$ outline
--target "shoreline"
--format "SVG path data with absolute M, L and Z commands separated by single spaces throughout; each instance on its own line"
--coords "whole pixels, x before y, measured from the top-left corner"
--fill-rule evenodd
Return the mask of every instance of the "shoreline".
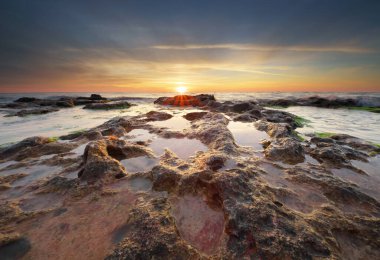
M 165 258 L 240 258 L 247 257 L 307 259 L 318 257 L 322 259 L 343 258 L 355 249 L 359 257 L 380 256 L 379 224 L 380 210 L 380 195 L 377 189 L 380 179 L 375 170 L 380 162 L 380 147 L 358 138 L 342 134 L 312 136 L 303 140 L 295 131 L 307 122 L 288 112 L 264 108 L 259 103 L 246 101 L 220 102 L 210 95 L 174 97 L 156 99 L 155 110 L 131 116 L 114 117 L 98 126 L 54 139 L 45 137 L 32 137 L 0 150 L 1 201 L 0 210 L 1 216 L 0 253 L 19 254 L 27 258 L 40 258 L 47 255 L 64 258 L 103 258 L 112 259 L 159 256 Z M 190 107 L 177 109 L 175 104 L 186 104 Z M 131 104 L 126 110 L 133 111 L 136 107 Z

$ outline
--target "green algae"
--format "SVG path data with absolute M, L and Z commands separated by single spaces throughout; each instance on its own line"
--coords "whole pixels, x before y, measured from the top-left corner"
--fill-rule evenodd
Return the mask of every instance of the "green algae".
M 316 132 L 315 135 L 316 137 L 325 138 L 330 138 L 335 135 L 335 133 L 323 132 Z
M 289 107 L 290 106 L 286 106 L 274 105 L 266 105 L 265 107 L 273 109 L 285 109 Z
M 347 107 L 348 109 L 355 110 L 366 111 L 374 113 L 380 113 L 380 107 L 373 107 L 363 106 L 361 107 Z
M 58 141 L 59 137 L 49 137 L 48 140 L 49 143 Z
M 69 132 L 69 134 L 76 135 L 82 134 L 83 133 L 87 131 L 87 129 L 80 129 L 78 130 L 77 130 Z
M 307 126 L 310 122 L 311 124 L 311 121 L 305 118 L 298 116 L 297 115 L 294 119 L 296 126 L 299 127 Z
M 296 131 L 292 131 L 292 133 L 298 140 L 302 142 L 306 140 L 300 133 Z

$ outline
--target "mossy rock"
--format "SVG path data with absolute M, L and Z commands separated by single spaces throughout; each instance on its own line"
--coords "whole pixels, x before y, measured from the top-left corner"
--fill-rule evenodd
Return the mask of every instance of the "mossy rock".
M 298 116 L 297 115 L 294 119 L 296 126 L 299 127 L 307 126 L 310 122 L 311 124 L 311 121 L 305 118 Z
M 373 107 L 363 106 L 361 107 L 348 107 L 348 109 L 355 110 L 366 111 L 376 113 L 380 113 L 380 107 Z
M 316 132 L 315 135 L 316 137 L 323 138 L 330 138 L 335 135 L 335 133 L 323 132 Z
M 58 141 L 59 137 L 49 137 L 48 140 L 49 144 L 50 143 Z

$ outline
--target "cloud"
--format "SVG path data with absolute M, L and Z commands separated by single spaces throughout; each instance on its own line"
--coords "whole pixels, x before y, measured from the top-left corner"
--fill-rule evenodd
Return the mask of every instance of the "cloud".
M 219 49 L 239 51 L 248 51 L 269 52 L 280 51 L 303 52 L 330 52 L 353 53 L 367 53 L 376 52 L 372 49 L 359 47 L 349 46 L 277 46 L 265 45 L 247 44 L 231 43 L 226 44 L 196 44 L 174 45 L 155 45 L 151 47 L 155 49 L 168 50 L 192 50 L 215 49 Z

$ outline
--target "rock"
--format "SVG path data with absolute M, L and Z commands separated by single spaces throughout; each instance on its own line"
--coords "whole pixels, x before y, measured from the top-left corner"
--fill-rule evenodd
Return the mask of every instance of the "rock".
M 341 145 L 346 145 L 352 147 L 350 148 L 358 149 L 363 151 L 372 152 L 380 152 L 380 147 L 378 147 L 372 143 L 366 141 L 346 134 L 335 134 L 330 137 L 330 138 L 336 141 L 336 143 L 340 144 Z
M 28 107 L 28 103 L 23 103 L 16 102 L 12 103 L 4 104 L 0 105 L 0 107 L 5 108 L 19 109 L 26 108 Z
M 241 114 L 233 118 L 234 121 L 247 122 L 251 122 L 256 121 L 256 118 L 252 116 L 252 115 L 248 113 L 243 113 L 245 114 Z
M 18 143 L 2 149 L 0 149 L 0 159 L 3 159 L 8 158 L 23 150 L 27 148 L 38 146 L 52 142 L 51 141 L 51 139 L 44 137 L 38 136 L 33 137 L 27 138 Z
M 113 109 L 125 109 L 131 107 L 131 105 L 129 102 L 125 101 L 114 101 L 116 102 L 98 103 L 92 103 L 85 105 L 84 109 L 102 109 L 106 110 Z
M 82 170 L 77 175 L 82 179 L 93 181 L 101 180 L 106 182 L 115 178 L 121 178 L 127 174 L 125 168 L 120 164 L 120 160 L 122 160 L 134 157 L 145 156 L 152 156 L 152 154 L 144 147 L 127 143 L 123 140 L 113 138 L 109 138 L 91 142 L 86 146 L 83 157 L 84 163 Z
M 17 116 L 22 117 L 30 115 L 38 115 L 50 113 L 59 111 L 59 109 L 53 108 L 39 108 L 35 109 L 25 109 L 15 112 L 17 113 L 12 113 L 6 116 L 8 117 L 13 116 Z
M 120 137 L 125 135 L 126 133 L 126 131 L 124 127 L 120 126 L 116 127 L 111 127 L 102 131 L 101 134 L 104 136 L 115 136 Z
M 91 96 L 90 97 L 86 97 L 80 96 L 75 99 L 78 101 L 88 100 L 93 101 L 104 101 L 108 99 L 106 98 L 105 98 L 98 94 L 91 94 Z
M 28 147 L 24 149 L 19 151 L 14 155 L 11 158 L 17 161 L 21 161 L 25 159 L 27 159 L 39 157 L 46 155 L 57 154 L 65 153 L 70 151 L 76 147 L 76 145 L 72 143 L 62 143 L 53 141 L 49 139 L 50 142 L 45 144 L 37 145 L 39 146 Z
M 27 216 L 20 208 L 17 202 L 6 201 L 2 200 L 1 202 L 0 200 L 0 226 L 3 227 L 7 224 L 11 223 L 13 224 L 26 218 Z M 3 229 L 1 229 L 1 234 L 3 231 Z
M 359 151 L 352 149 L 348 147 L 333 143 L 323 142 L 319 142 L 316 147 L 308 149 L 308 152 L 312 157 L 321 162 L 324 162 L 331 165 L 340 166 L 338 167 L 345 166 L 350 166 L 350 160 L 356 160 L 367 161 L 367 155 Z
M 310 142 L 318 144 L 321 143 L 334 143 L 334 140 L 330 138 L 324 138 L 316 137 L 312 137 L 310 140 Z
M 192 127 L 190 137 L 199 139 L 211 149 L 223 152 L 229 154 L 236 154 L 238 153 L 236 145 L 232 134 L 227 127 L 229 121 L 223 114 L 215 113 L 206 113 L 202 118 L 198 120 L 192 121 Z
M 256 119 L 260 119 L 262 116 L 261 110 L 259 109 L 251 109 L 253 110 L 249 110 L 248 113 Z
M 293 115 L 279 111 L 264 109 L 251 102 L 232 111 L 234 105 L 244 103 L 230 102 L 221 103 L 205 98 L 207 103 L 202 109 L 213 111 L 189 113 L 184 116 L 192 125 L 180 133 L 148 125 L 149 120 L 165 120 L 169 114 L 151 111 L 147 116 L 148 120 L 143 116 L 113 118 L 98 127 L 67 137 L 73 141 L 62 143 L 36 138 L 17 145 L 0 150 L 0 154 L 8 156 L 2 163 L 25 156 L 23 161 L 6 167 L 6 171 L 41 163 L 61 167 L 63 171 L 18 189 L 12 187 L 11 182 L 26 175 L 16 174 L 0 176 L 0 189 L 10 189 L 4 192 L 5 201 L 0 202 L 0 255 L 5 255 L 1 249 L 2 241 L 14 241 L 22 237 L 17 235 L 2 240 L 1 235 L 19 228 L 35 242 L 36 249 L 45 244 L 36 239 L 36 227 L 46 230 L 54 226 L 60 239 L 48 244 L 58 250 L 50 254 L 54 257 L 64 251 L 80 248 L 86 252 L 82 255 L 110 259 L 344 259 L 351 257 L 363 259 L 377 259 L 380 254 L 379 226 L 380 206 L 376 185 L 361 186 L 360 180 L 372 181 L 370 174 L 353 176 L 353 181 L 345 176 L 339 177 L 334 170 L 338 168 L 344 174 L 344 167 L 351 169 L 350 159 L 365 160 L 375 146 L 350 136 L 336 135 L 329 138 L 312 137 L 310 141 L 299 142 L 294 135 L 295 121 Z M 197 138 L 210 149 L 198 153 L 186 160 L 179 159 L 174 153 L 168 150 L 160 157 L 158 166 L 149 171 L 130 174 L 132 178 L 116 179 L 129 175 L 119 160 L 142 156 L 152 157 L 152 151 L 145 146 L 130 143 L 117 137 L 134 129 L 144 129 L 161 137 L 178 137 Z M 229 121 L 223 111 L 233 119 L 257 121 L 254 126 L 269 133 L 270 139 L 262 141 L 266 158 L 253 151 L 236 145 L 234 137 L 227 127 Z M 94 255 L 92 244 L 96 240 L 80 239 L 69 240 L 73 237 L 83 237 L 84 229 L 74 229 L 83 223 L 93 225 L 104 223 L 105 229 L 96 229 L 95 238 L 112 241 L 103 253 Z M 28 202 L 49 204 L 50 197 L 64 202 L 64 206 L 53 210 L 35 212 L 25 211 L 17 204 L 26 197 Z M 83 157 L 72 158 L 66 149 L 84 144 L 93 139 L 86 147 Z M 322 163 L 308 161 L 297 165 L 288 165 L 271 162 L 276 160 L 292 164 L 304 161 L 305 152 Z M 49 159 L 28 159 L 53 151 L 63 152 Z M 115 218 L 110 221 L 101 209 L 107 208 L 111 204 Z M 55 247 L 63 239 L 72 241 L 65 248 Z M 96 212 L 88 219 L 78 217 L 78 213 Z M 227 170 L 222 170 L 224 164 L 235 164 Z M 12 194 L 12 201 L 6 201 L 7 194 Z M 87 98 L 87 102 L 104 102 Z M 78 178 L 70 179 L 79 170 Z M 149 147 L 149 141 L 140 143 Z M 355 173 L 347 172 L 347 177 Z
M 8 183 L 10 184 L 17 180 L 22 178 L 28 175 L 25 173 L 15 173 L 17 174 L 13 174 L 5 176 L 0 176 L 0 184 L 8 184 Z
M 265 156 L 271 159 L 276 160 L 282 161 L 286 163 L 294 164 L 303 162 L 305 158 L 304 151 L 303 147 L 302 146 L 299 142 L 292 138 L 282 138 L 270 143 L 270 145 L 265 149 Z
M 270 137 L 275 138 L 279 138 L 288 137 L 292 135 L 292 129 L 290 125 L 286 123 L 273 123 L 265 121 L 260 120 L 255 123 L 255 126 L 258 130 L 267 132 Z
M 186 244 L 178 234 L 174 219 L 171 216 L 170 209 L 171 207 L 168 199 L 162 198 L 148 200 L 143 203 L 137 203 L 134 208 L 126 218 L 127 222 L 125 227 L 128 231 L 128 236 L 120 242 L 112 254 L 105 258 L 106 260 L 127 259 L 150 259 L 154 258 L 159 259 L 201 259 L 201 255 L 193 248 Z
M 68 190 L 73 189 L 79 186 L 79 182 L 78 179 L 68 179 L 60 176 L 56 176 L 44 183 L 41 188 L 42 189 L 44 193 L 59 192 L 64 192 Z
M 99 180 L 106 181 L 113 178 L 119 178 L 126 175 L 125 169 L 115 157 L 121 158 L 119 156 L 124 155 L 121 149 L 114 146 L 107 147 L 109 146 L 105 140 L 98 141 L 93 141 L 88 144 L 85 149 L 84 156 L 84 162 L 83 169 L 78 173 L 78 177 L 84 180 L 91 181 L 97 181 Z
M 236 113 L 240 113 L 245 112 L 250 110 L 255 106 L 251 103 L 249 102 L 242 102 L 240 103 L 235 104 L 231 107 L 231 111 Z
M 73 107 L 75 106 L 74 102 L 71 98 L 70 100 L 58 101 L 56 103 L 57 106 L 60 107 L 67 107 L 65 108 Z
M 188 113 L 182 117 L 184 117 L 184 118 L 190 121 L 198 120 L 202 118 L 203 116 L 207 114 L 207 112 L 190 112 L 192 113 Z
M 56 106 L 57 102 L 60 102 L 55 100 L 49 100 L 43 99 L 41 100 L 40 100 L 36 102 L 35 103 L 40 106 L 47 107 L 51 107 Z
M 20 98 L 14 101 L 17 102 L 23 102 L 27 103 L 36 101 L 39 99 L 32 97 L 24 97 Z
M 87 138 L 87 139 L 92 141 L 94 140 L 98 140 L 102 138 L 103 137 L 101 133 L 101 132 L 94 130 L 96 131 L 87 131 L 83 133 L 83 136 Z
M 263 140 L 260 142 L 262 145 L 265 150 L 271 143 L 271 141 L 269 140 L 263 139 L 265 140 Z
M 260 105 L 265 106 L 281 106 L 285 107 L 292 106 L 312 106 L 328 108 L 348 107 L 359 106 L 361 105 L 359 99 L 347 98 L 332 97 L 308 96 L 310 97 L 291 98 L 287 99 L 267 100 L 259 100 Z
M 198 165 L 199 164 L 201 169 L 206 169 L 214 171 L 216 171 L 224 167 L 225 163 L 227 161 L 227 157 L 220 153 L 215 153 L 209 154 L 211 153 L 206 153 L 197 160 Z
M 12 188 L 12 186 L 8 183 L 0 183 L 0 191 L 4 191 Z
M 96 103 L 103 103 L 107 101 L 99 100 L 91 100 L 88 98 L 80 97 L 78 98 L 73 101 L 75 106 L 91 104 Z
M 211 156 L 206 160 L 206 164 L 208 167 L 210 169 L 214 171 L 218 170 L 224 166 L 226 159 L 226 158 L 222 156 L 218 156 L 214 155 L 216 156 Z
M 167 120 L 173 117 L 174 116 L 170 114 L 165 112 L 151 111 L 147 113 L 146 112 L 146 116 L 149 121 L 162 121 Z
M 101 95 L 97 94 L 91 94 L 90 99 L 93 100 L 106 100 L 106 98 L 103 98 Z
M 293 129 L 297 127 L 297 125 L 295 120 L 296 116 L 290 113 L 284 111 L 272 110 L 264 109 L 266 110 L 262 110 L 261 113 L 262 117 L 266 119 L 266 121 L 276 123 L 286 123 L 290 125 Z
M 162 166 L 155 166 L 151 171 L 151 176 L 153 184 L 153 189 L 157 191 L 166 191 L 170 192 L 174 190 L 177 186 L 179 181 L 181 178 L 180 174 L 179 174 L 173 170 L 167 168 Z
M 194 96 L 188 95 L 183 95 L 171 97 L 161 97 L 154 101 L 155 104 L 165 105 L 178 106 L 194 106 L 198 107 L 199 106 L 203 106 L 207 105 L 209 101 L 215 101 L 215 97 L 212 95 L 208 95 L 203 94 Z

